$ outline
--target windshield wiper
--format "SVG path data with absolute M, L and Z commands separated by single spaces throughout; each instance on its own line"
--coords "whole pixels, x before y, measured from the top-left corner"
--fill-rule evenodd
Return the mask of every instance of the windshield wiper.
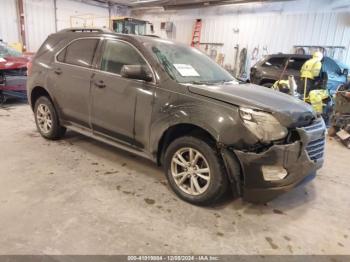
M 159 61 L 163 66 L 165 70 L 171 78 L 175 80 L 175 77 L 173 73 L 171 64 L 163 54 L 162 54 L 158 48 L 154 47 L 153 46 L 152 50 L 156 55 Z
M 216 83 L 217 82 L 207 81 L 188 81 L 190 82 L 186 82 L 182 84 L 188 84 L 203 85 L 215 85 Z
M 201 85 L 205 85 L 209 84 L 209 82 L 201 81 L 193 81 L 189 82 L 190 84 Z
M 190 81 L 185 83 L 189 84 L 204 85 L 213 85 L 226 83 L 236 81 L 234 80 L 220 80 L 218 81 Z
M 231 79 L 233 80 L 222 80 L 214 82 L 216 83 L 223 83 L 221 84 L 225 83 L 236 82 L 239 82 L 235 79 Z

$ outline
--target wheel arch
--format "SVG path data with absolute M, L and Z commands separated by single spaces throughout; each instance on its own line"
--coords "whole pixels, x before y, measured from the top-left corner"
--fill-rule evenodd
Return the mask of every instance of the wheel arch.
M 219 137 L 213 131 L 206 128 L 201 125 L 189 123 L 177 123 L 167 128 L 163 133 L 160 139 L 158 144 L 157 155 L 157 165 L 162 166 L 166 149 L 170 144 L 173 141 L 178 138 L 183 136 L 190 135 L 204 140 L 217 150 L 217 156 L 221 159 L 225 173 L 232 188 L 235 197 L 242 194 L 241 183 L 244 179 L 242 171 L 241 163 L 235 153 L 229 149 L 219 141 Z
M 50 94 L 44 87 L 40 86 L 35 86 L 32 90 L 30 94 L 30 101 L 31 109 L 34 110 L 35 103 L 39 97 L 44 96 L 48 97 L 51 101 L 52 103 L 53 101 L 52 96 Z
M 201 138 L 208 139 L 205 141 L 209 141 L 213 144 L 217 143 L 216 135 L 210 130 L 204 127 L 197 124 L 189 123 L 178 123 L 168 127 L 167 129 L 163 131 L 161 136 L 158 142 L 157 150 L 156 155 L 157 153 L 157 163 L 160 167 L 162 164 L 164 153 L 169 144 L 173 141 L 178 138 L 186 135 L 190 135 Z

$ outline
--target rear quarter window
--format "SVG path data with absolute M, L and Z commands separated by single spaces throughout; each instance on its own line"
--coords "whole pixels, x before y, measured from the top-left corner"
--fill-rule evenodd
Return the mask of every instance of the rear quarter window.
M 91 67 L 94 55 L 99 39 L 81 39 L 75 41 L 69 45 L 59 53 L 57 57 L 57 61 L 69 64 L 74 65 L 85 67 Z

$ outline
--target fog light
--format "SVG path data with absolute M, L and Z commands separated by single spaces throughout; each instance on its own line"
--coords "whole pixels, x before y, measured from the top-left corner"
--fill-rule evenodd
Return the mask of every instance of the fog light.
M 270 166 L 264 165 L 266 166 L 262 166 L 262 170 L 264 179 L 266 181 L 275 181 L 283 179 L 287 176 L 288 173 L 286 169 L 281 166 L 268 165 Z

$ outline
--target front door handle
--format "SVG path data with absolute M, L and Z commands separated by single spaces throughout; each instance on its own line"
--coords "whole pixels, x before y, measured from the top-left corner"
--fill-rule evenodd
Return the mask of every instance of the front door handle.
M 62 74 L 62 72 L 61 68 L 56 68 L 54 71 L 55 74 L 60 75 Z
M 106 85 L 103 80 L 97 80 L 99 81 L 94 81 L 95 86 L 97 86 L 99 88 L 105 88 L 106 86 Z

